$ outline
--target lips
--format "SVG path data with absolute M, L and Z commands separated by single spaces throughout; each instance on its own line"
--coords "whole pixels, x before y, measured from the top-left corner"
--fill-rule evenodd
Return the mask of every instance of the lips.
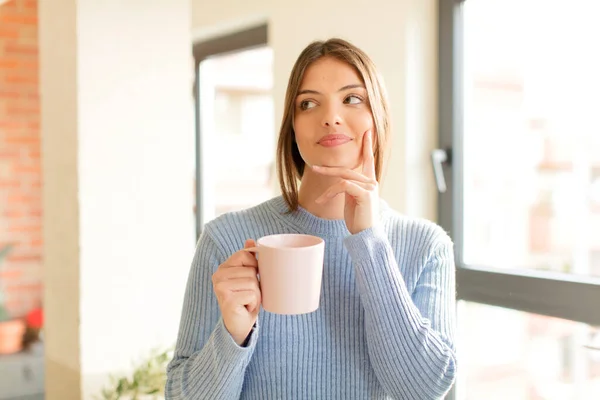
M 351 141 L 352 139 L 349 137 L 345 135 L 341 134 L 329 134 L 320 139 L 318 143 L 319 144 L 325 147 L 333 147 L 337 146 L 342 145 Z

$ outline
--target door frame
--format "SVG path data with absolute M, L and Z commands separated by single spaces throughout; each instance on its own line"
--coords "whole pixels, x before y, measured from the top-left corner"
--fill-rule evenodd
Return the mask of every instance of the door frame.
M 260 24 L 260 25 L 252 27 L 232 33 L 205 40 L 198 41 L 193 44 L 194 70 L 195 75 L 193 87 L 193 93 L 195 112 L 195 154 L 195 212 L 196 240 L 198 240 L 202 232 L 203 225 L 202 181 L 202 159 L 201 152 L 202 140 L 200 106 L 200 93 L 199 68 L 202 61 L 212 56 L 218 55 L 250 49 L 267 45 L 267 40 L 268 28 L 267 24 Z

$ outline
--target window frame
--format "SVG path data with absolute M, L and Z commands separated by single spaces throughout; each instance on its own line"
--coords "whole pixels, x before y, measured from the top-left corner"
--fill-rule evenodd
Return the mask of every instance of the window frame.
M 582 276 L 570 274 L 522 270 L 506 270 L 474 265 L 465 265 L 463 257 L 463 202 L 462 183 L 464 178 L 463 169 L 463 120 L 464 116 L 463 93 L 463 6 L 468 0 L 438 0 L 438 31 L 439 37 L 438 62 L 439 84 L 438 123 L 439 147 L 451 150 L 451 161 L 443 167 L 447 188 L 446 193 L 438 193 L 438 212 L 440 225 L 449 232 L 455 243 L 455 251 L 457 274 L 457 299 L 581 322 L 600 327 L 600 313 L 594 304 L 600 304 L 600 278 L 591 276 Z
M 438 0 L 438 130 L 439 148 L 445 150 L 449 160 L 442 165 L 446 184 L 446 191 L 438 194 L 438 222 L 453 238 L 455 245 L 457 300 L 477 303 L 585 323 L 594 326 L 600 326 L 600 313 L 594 305 L 600 304 L 600 278 L 560 273 L 520 270 L 504 270 L 474 265 L 465 265 L 463 255 L 464 218 L 463 213 L 463 130 L 464 126 L 463 81 L 463 30 L 464 26 L 463 7 L 466 0 Z M 456 400 L 457 388 L 455 384 L 445 400 Z M 590 346 L 585 346 L 591 351 L 598 350 Z

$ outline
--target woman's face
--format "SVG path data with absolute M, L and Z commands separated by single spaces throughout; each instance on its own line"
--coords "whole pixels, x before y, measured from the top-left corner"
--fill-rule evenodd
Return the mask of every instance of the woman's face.
M 324 57 L 311 64 L 306 70 L 295 103 L 294 128 L 296 141 L 301 155 L 306 164 L 310 166 L 315 165 L 355 169 L 360 166 L 363 135 L 373 127 L 373 119 L 364 85 L 358 73 L 348 64 L 331 57 Z

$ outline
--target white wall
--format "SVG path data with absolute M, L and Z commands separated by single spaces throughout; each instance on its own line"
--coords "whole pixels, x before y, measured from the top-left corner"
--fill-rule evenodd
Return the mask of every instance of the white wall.
M 194 146 L 192 85 L 193 81 L 193 60 L 191 56 L 190 5 L 186 0 L 156 0 L 149 2 L 100 2 L 93 0 L 40 2 L 42 123 L 45 188 L 44 198 L 47 371 L 47 400 L 91 398 L 105 381 L 107 373 L 124 371 L 150 348 L 175 344 L 185 283 L 194 247 L 193 199 Z
M 437 142 L 437 126 L 436 97 L 437 39 L 436 0 L 374 0 L 367 2 L 360 0 L 308 0 L 301 2 L 266 0 L 248 2 L 241 0 L 225 0 L 218 2 L 203 0 L 192 0 L 193 39 L 201 40 L 232 32 L 263 22 L 269 25 L 269 44 L 274 50 L 274 86 L 277 126 L 281 119 L 283 99 L 289 73 L 298 54 L 312 40 L 338 36 L 349 40 L 365 50 L 374 60 L 384 76 L 390 99 L 393 124 L 392 150 L 381 195 L 395 208 L 404 213 L 436 219 L 436 193 L 428 154 Z

